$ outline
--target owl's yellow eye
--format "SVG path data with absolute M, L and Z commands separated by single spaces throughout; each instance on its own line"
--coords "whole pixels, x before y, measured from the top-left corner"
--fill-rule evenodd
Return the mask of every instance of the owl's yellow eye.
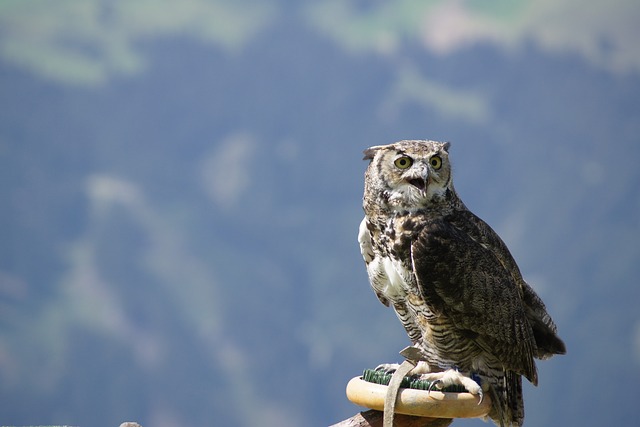
M 430 161 L 430 164 L 434 170 L 437 170 L 441 168 L 442 164 L 442 160 L 440 156 L 434 155 L 436 156 L 431 157 Z
M 394 161 L 395 166 L 399 168 L 400 169 L 406 169 L 410 167 L 412 165 L 413 161 L 414 160 L 409 157 L 406 156 L 400 157 Z

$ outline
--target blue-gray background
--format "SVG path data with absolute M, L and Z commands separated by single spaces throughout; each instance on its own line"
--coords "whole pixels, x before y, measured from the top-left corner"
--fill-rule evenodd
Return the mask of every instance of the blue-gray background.
M 356 242 L 366 147 L 411 138 L 451 140 L 457 190 L 470 208 L 493 226 L 509 245 L 523 272 L 548 305 L 567 344 L 569 354 L 539 363 L 540 387 L 525 386 L 527 425 L 629 425 L 637 420 L 637 385 L 640 380 L 640 164 L 640 5 L 633 0 L 596 1 L 302 1 L 266 0 L 164 2 L 137 0 L 107 1 L 0 1 L 0 424 L 18 425 L 54 423 L 99 427 L 136 419 L 146 427 L 189 425 L 279 426 L 328 425 L 359 411 L 343 395 L 347 381 L 367 367 L 396 360 L 407 339 L 393 315 L 371 293 Z M 472 419 L 455 425 L 485 425 Z

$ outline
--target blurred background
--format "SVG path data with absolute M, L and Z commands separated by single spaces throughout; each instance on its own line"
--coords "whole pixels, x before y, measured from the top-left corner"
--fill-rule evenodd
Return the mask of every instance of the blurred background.
M 637 421 L 637 385 L 640 380 L 640 79 L 640 4 L 634 0 L 440 1 L 132 0 L 0 0 L 0 424 L 5 425 L 62 424 L 103 427 L 134 419 L 146 427 L 199 426 L 328 426 L 361 410 L 348 402 L 343 391 L 349 379 L 380 363 L 398 361 L 408 339 L 392 312 L 380 304 L 370 289 L 355 237 L 362 216 L 363 148 L 404 139 L 451 140 L 456 186 L 464 202 L 503 237 L 530 283 L 544 299 L 568 348 L 568 354 L 539 363 L 540 386 L 525 385 L 526 425 L 630 425 Z M 481 420 L 457 420 L 453 425 L 482 426 Z

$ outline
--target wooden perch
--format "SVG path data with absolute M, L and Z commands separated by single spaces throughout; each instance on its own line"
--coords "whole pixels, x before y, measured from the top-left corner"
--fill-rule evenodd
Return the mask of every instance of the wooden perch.
M 383 411 L 370 410 L 365 412 L 361 412 L 348 419 L 342 421 L 330 427 L 382 427 L 383 423 Z M 394 426 L 399 427 L 445 427 L 450 425 L 453 420 L 444 418 L 430 418 L 396 414 L 394 421 Z

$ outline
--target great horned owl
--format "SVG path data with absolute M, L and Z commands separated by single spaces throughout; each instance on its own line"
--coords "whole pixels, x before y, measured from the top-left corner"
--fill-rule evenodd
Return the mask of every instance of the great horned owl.
M 450 144 L 432 141 L 410 140 L 366 149 L 364 160 L 371 160 L 365 175 L 364 207 L 365 217 L 361 223 L 358 238 L 372 288 L 382 303 L 393 308 L 414 346 L 420 350 L 421 356 L 413 374 L 425 376 L 442 385 L 457 383 L 463 385 L 472 393 L 481 394 L 486 388 L 493 402 L 489 416 L 498 425 L 521 426 L 524 416 L 521 375 L 537 386 L 538 378 L 534 358 L 543 359 L 565 352 L 565 345 L 556 333 L 557 329 L 540 298 L 525 281 L 505 244 L 492 228 L 466 208 L 454 189 L 448 151 Z

